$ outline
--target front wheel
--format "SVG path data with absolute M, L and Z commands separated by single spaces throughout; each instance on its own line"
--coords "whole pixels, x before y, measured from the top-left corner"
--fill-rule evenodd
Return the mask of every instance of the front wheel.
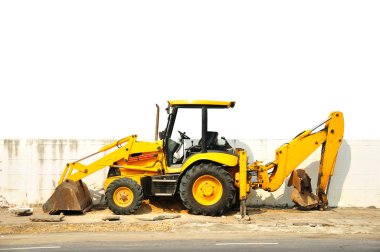
M 215 216 L 216 215 L 221 215 L 226 211 L 231 208 L 235 192 L 235 189 L 233 184 L 233 180 L 229 173 L 221 167 L 213 164 L 205 164 L 201 164 L 193 167 L 182 177 L 180 185 L 180 195 L 184 205 L 191 213 Z
M 111 211 L 115 213 L 115 214 L 126 215 L 134 213 L 137 209 L 141 206 L 143 198 L 143 192 L 141 186 L 135 181 L 129 178 L 121 178 L 112 182 L 108 187 L 105 195 L 107 204 Z

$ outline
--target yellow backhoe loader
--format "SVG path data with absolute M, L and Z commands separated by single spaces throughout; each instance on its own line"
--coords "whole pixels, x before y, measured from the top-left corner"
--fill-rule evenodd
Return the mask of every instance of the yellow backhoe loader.
M 251 189 L 261 189 L 271 192 L 276 191 L 290 174 L 289 184 L 294 186 L 292 198 L 297 205 L 306 209 L 319 207 L 323 209 L 328 206 L 327 191 L 330 178 L 333 174 L 337 154 L 342 141 L 344 126 L 343 113 L 333 111 L 326 120 L 312 129 L 303 131 L 292 140 L 278 148 L 275 153 L 275 160 L 266 164 L 256 161 L 248 165 L 247 150 L 232 147 L 224 137 L 219 141 L 217 132 L 208 130 L 208 111 L 215 109 L 228 109 L 234 107 L 235 102 L 215 101 L 192 101 L 176 100 L 168 102 L 168 121 L 164 131 L 158 133 L 159 109 L 157 105 L 155 142 L 145 142 L 137 141 L 137 135 L 132 135 L 105 146 L 95 153 L 72 163 L 67 164 L 60 178 L 58 187 L 50 198 L 43 206 L 44 211 L 52 214 L 64 211 L 79 211 L 84 212 L 91 207 L 92 203 L 89 191 L 82 179 L 102 169 L 108 168 L 108 175 L 104 183 L 106 204 L 116 214 L 133 214 L 141 205 L 144 197 L 155 196 L 170 197 L 179 194 L 184 205 L 192 214 L 220 215 L 229 210 L 236 200 L 240 200 L 240 211 L 242 216 L 246 216 L 246 199 Z M 201 110 L 201 139 L 195 143 L 185 132 L 178 131 L 180 138 L 179 142 L 172 139 L 177 114 L 186 109 Z M 322 144 L 322 149 L 316 194 L 312 193 L 309 176 L 302 170 L 294 170 Z M 80 162 L 99 153 L 104 154 L 101 158 L 87 165 Z M 185 146 L 188 141 L 192 142 L 191 146 Z

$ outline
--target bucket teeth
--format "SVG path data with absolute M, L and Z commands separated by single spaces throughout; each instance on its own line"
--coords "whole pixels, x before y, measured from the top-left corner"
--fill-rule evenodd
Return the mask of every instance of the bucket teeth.
M 43 211 L 52 214 L 57 214 L 61 212 L 72 211 L 79 212 L 83 213 L 87 211 L 91 208 L 92 204 L 90 193 L 85 183 L 80 180 L 78 181 L 66 180 L 57 187 L 52 195 L 46 202 L 43 206 Z

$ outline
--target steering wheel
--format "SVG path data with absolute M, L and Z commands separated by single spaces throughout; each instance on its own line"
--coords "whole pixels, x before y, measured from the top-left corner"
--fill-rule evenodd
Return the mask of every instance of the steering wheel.
M 180 135 L 182 139 L 189 139 L 191 138 L 186 135 L 186 132 L 184 132 L 178 131 L 178 132 Z

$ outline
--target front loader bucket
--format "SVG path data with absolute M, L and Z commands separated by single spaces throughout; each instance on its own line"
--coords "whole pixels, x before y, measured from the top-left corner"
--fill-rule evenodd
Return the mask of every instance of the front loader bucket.
M 85 183 L 80 180 L 75 182 L 71 180 L 66 180 L 57 187 L 52 195 L 46 202 L 42 207 L 44 212 L 48 212 L 50 214 L 57 214 L 61 212 L 72 211 L 79 212 L 83 213 L 90 209 L 92 205 L 92 200 L 88 189 Z
M 316 195 L 312 193 L 311 180 L 307 173 L 303 170 L 300 169 L 293 171 L 289 180 L 288 185 L 289 186 L 293 186 L 294 188 L 291 197 L 292 200 L 295 204 L 303 209 L 310 209 L 318 207 L 319 203 L 319 199 Z

